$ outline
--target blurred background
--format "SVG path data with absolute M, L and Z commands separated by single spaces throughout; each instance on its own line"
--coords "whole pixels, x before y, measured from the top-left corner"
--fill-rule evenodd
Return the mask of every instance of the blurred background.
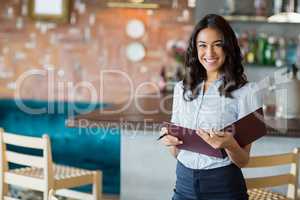
M 121 162 L 124 158 L 130 159 L 123 162 L 123 168 L 134 168 L 129 160 L 137 157 L 123 154 L 122 145 L 140 145 L 142 149 L 148 143 L 145 134 L 145 143 L 131 144 L 132 141 L 122 143 L 119 129 L 103 137 L 105 130 L 95 126 L 95 130 L 66 126 L 66 120 L 75 115 L 89 112 L 95 109 L 109 108 L 111 104 L 122 103 L 134 93 L 149 93 L 158 92 L 162 94 L 171 93 L 175 83 L 182 79 L 185 72 L 183 64 L 187 42 L 194 26 L 200 18 L 209 13 L 215 13 L 224 16 L 231 24 L 239 40 L 244 60 L 245 70 L 249 80 L 259 82 L 264 89 L 264 110 L 268 118 L 298 119 L 300 115 L 300 87 L 298 70 L 300 66 L 300 0 L 119 0 L 57 0 L 53 1 L 33 0 L 0 0 L 0 126 L 8 131 L 34 136 L 40 136 L 44 133 L 48 133 L 52 141 L 53 157 L 57 163 L 68 164 L 89 169 L 101 169 L 104 173 L 104 193 L 121 196 L 122 175 Z M 283 142 L 289 151 L 291 147 L 287 144 L 300 145 L 300 141 L 288 136 L 288 141 Z M 46 109 L 41 113 L 27 112 L 23 108 Z M 173 161 L 168 160 L 166 166 L 174 165 Z M 24 105 L 20 107 L 15 99 L 20 100 Z M 122 199 L 134 200 L 125 195 Z M 148 176 L 141 178 L 148 181 Z M 129 190 L 124 189 L 124 195 Z M 149 197 L 154 198 L 150 192 Z

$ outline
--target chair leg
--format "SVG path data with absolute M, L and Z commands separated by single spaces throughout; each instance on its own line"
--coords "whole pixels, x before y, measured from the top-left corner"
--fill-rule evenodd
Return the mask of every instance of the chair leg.
M 55 190 L 51 189 L 49 192 L 48 199 L 51 200 L 59 200 L 54 196 L 55 194 Z
M 102 172 L 96 171 L 95 173 L 94 171 L 93 180 L 94 178 L 93 183 L 93 199 L 96 200 L 101 200 L 102 198 Z
M 49 196 L 49 191 L 50 193 L 49 189 L 46 189 L 43 193 L 43 200 L 51 200 L 51 198 Z
M 9 185 L 2 182 L 0 185 L 1 185 L 0 188 L 0 198 L 3 199 L 4 199 L 4 197 L 8 195 L 8 189 L 9 191 L 8 186 Z
M 0 182 L 0 198 L 3 199 L 4 199 L 4 195 L 5 197 L 8 193 L 8 184 L 6 184 L 2 182 L 1 184 Z

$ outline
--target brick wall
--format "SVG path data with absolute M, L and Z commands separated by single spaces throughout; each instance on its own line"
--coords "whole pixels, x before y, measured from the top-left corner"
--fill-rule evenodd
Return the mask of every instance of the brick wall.
M 20 17 L 20 7 L 21 1 L 8 1 L 0 0 L 2 13 L 6 13 L 8 8 L 12 7 L 14 12 L 13 17 L 8 17 L 3 14 L 0 19 L 0 85 L 1 97 L 12 97 L 17 94 L 19 98 L 51 100 L 66 100 L 118 102 L 126 99 L 131 92 L 136 92 L 136 88 L 141 87 L 139 92 L 151 92 L 155 90 L 150 84 L 140 87 L 144 83 L 158 83 L 161 67 L 173 65 L 175 61 L 167 54 L 166 45 L 169 40 L 187 40 L 192 28 L 193 12 L 190 8 L 190 20 L 183 22 L 177 21 L 185 7 L 185 1 L 180 1 L 179 7 L 174 9 L 166 8 L 154 10 L 115 8 L 105 8 L 96 1 L 89 1 L 85 14 L 78 14 L 76 24 L 69 24 L 59 25 L 43 33 L 39 27 L 39 24 L 25 17 Z M 143 44 L 146 50 L 146 56 L 142 61 L 135 63 L 129 61 L 126 57 L 125 47 L 132 41 L 137 41 Z M 132 39 L 127 36 L 125 30 L 127 22 L 132 19 L 138 19 L 144 22 L 146 32 L 140 39 Z M 84 39 L 84 30 L 89 27 L 91 34 L 90 40 Z M 96 23 L 91 26 L 87 25 L 91 14 L 95 15 Z M 23 28 L 17 28 L 16 24 L 19 19 L 23 20 Z M 128 79 L 133 83 L 134 90 L 131 90 Z M 92 98 L 91 90 L 96 92 L 96 98 Z M 107 73 L 109 69 L 115 73 Z

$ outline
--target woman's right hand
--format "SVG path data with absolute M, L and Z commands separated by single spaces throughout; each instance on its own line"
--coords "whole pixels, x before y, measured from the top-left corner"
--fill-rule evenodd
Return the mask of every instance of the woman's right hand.
M 161 139 L 162 143 L 166 146 L 174 146 L 179 145 L 184 143 L 177 138 L 171 135 L 169 135 L 168 132 L 168 130 L 164 127 L 163 127 L 160 132 L 160 135 L 168 134 L 165 136 Z

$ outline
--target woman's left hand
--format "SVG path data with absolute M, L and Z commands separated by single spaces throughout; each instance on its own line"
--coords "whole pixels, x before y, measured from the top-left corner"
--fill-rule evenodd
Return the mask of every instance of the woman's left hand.
M 213 130 L 208 132 L 203 130 L 204 129 L 197 129 L 196 133 L 199 136 L 206 142 L 211 146 L 216 149 L 228 148 L 236 143 L 236 141 L 233 136 L 230 132 L 226 132 L 214 131 Z

